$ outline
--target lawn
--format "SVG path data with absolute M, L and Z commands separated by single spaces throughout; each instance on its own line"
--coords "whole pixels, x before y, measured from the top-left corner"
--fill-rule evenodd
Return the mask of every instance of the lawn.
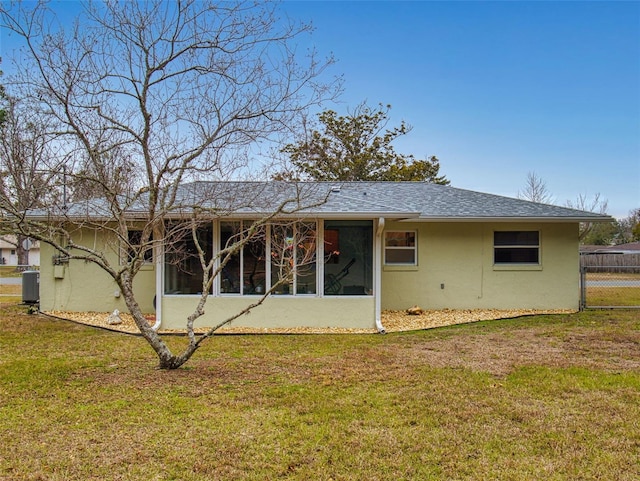
M 625 306 L 632 306 L 636 307 L 640 306 L 640 283 L 640 273 L 627 272 L 617 273 L 595 273 L 591 272 L 586 275 L 587 284 L 586 293 L 586 305 L 590 307 Z M 599 282 L 601 285 L 589 286 L 589 281 Z M 632 284 L 624 285 L 630 281 L 634 282 Z
M 636 310 L 597 311 L 486 322 L 415 332 L 381 335 L 273 335 L 221 336 L 211 339 L 182 370 L 168 372 L 155 370 L 155 358 L 142 339 L 26 314 L 24 308 L 5 305 L 0 313 L 0 480 L 464 480 L 640 480 L 640 317 Z M 183 338 L 171 337 L 172 345 L 184 342 Z
M 3 265 L 1 266 L 0 267 L 0 277 L 21 277 L 22 275 L 22 270 L 20 270 L 15 266 L 11 266 Z
M 589 307 L 610 307 L 615 306 L 636 307 L 640 307 L 640 286 L 634 287 L 614 287 L 601 286 L 597 287 L 587 287 L 586 292 L 586 305 Z M 640 316 L 640 312 L 637 314 Z

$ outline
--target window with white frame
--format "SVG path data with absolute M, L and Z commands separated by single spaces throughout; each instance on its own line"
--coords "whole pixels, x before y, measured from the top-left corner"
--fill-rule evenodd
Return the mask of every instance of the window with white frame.
M 494 264 L 540 264 L 540 238 L 539 231 L 494 231 Z
M 315 294 L 317 290 L 317 254 L 316 250 L 317 226 L 315 221 L 274 223 L 261 226 L 257 230 L 252 229 L 253 221 L 221 221 L 220 226 L 219 248 L 221 253 L 220 294 L 261 295 L 274 287 L 273 293 L 277 295 L 292 295 Z M 247 237 L 250 231 L 252 238 L 237 249 L 232 248 Z M 227 254 L 223 253 L 224 249 L 233 249 Z
M 334 296 L 373 295 L 373 223 L 369 220 L 325 220 L 324 225 L 324 294 Z
M 291 223 L 276 223 L 270 225 L 271 237 L 270 235 L 271 286 L 275 286 L 274 293 L 287 295 L 296 294 L 316 294 L 316 272 L 317 268 L 316 255 L 316 222 L 293 222 Z
M 386 231 L 384 239 L 384 263 L 387 265 L 417 265 L 417 246 L 416 239 L 417 235 L 416 231 Z
M 267 280 L 266 245 L 266 226 L 261 226 L 252 230 L 254 221 L 247 220 L 243 221 L 220 221 L 220 243 L 219 247 L 221 252 L 225 249 L 233 249 L 227 254 L 222 254 L 220 260 L 222 267 L 220 275 L 220 292 L 224 294 L 259 295 L 264 293 L 268 289 Z M 233 248 L 241 242 L 245 242 L 236 249 Z
M 213 236 L 213 226 L 210 221 L 200 223 L 193 228 L 189 223 L 167 222 L 165 226 L 164 263 L 164 294 L 179 295 L 189 295 L 200 294 L 203 289 L 203 277 L 202 261 L 208 262 L 212 259 Z

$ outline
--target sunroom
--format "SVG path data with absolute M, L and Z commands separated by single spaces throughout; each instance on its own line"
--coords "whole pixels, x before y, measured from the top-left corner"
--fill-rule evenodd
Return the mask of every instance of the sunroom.
M 382 222 L 374 219 L 309 219 L 290 221 L 275 221 L 257 225 L 253 219 L 218 219 L 198 226 L 195 235 L 184 235 L 177 239 L 167 241 L 163 247 L 161 267 L 156 273 L 156 292 L 161 292 L 161 303 L 156 302 L 156 315 L 163 328 L 171 328 L 174 320 L 182 324 L 201 295 L 203 287 L 203 274 L 199 249 L 205 253 L 205 261 L 216 259 L 214 268 L 218 273 L 211 285 L 206 313 L 197 323 L 208 325 L 222 321 L 269 292 L 269 297 L 261 307 L 259 316 L 244 316 L 233 324 L 263 327 L 304 324 L 309 327 L 358 323 L 357 327 L 372 328 L 375 316 L 375 273 L 381 270 L 376 264 L 376 241 L 374 227 Z M 230 246 L 238 244 L 246 235 L 251 237 L 239 249 L 229 251 Z

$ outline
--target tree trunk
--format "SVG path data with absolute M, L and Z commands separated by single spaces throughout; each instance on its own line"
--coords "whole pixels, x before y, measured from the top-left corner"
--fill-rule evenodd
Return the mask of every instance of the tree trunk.
M 24 242 L 28 238 L 22 235 L 17 236 L 16 250 L 16 254 L 18 270 L 25 269 L 29 264 L 29 251 L 24 248 Z
M 179 355 L 175 355 L 170 349 L 157 332 L 153 330 L 144 316 L 134 296 L 131 283 L 121 282 L 120 287 L 126 304 L 138 328 L 145 339 L 153 349 L 158 357 L 158 368 L 168 370 L 176 369 L 180 367 L 191 358 L 198 346 L 191 341 L 184 350 Z

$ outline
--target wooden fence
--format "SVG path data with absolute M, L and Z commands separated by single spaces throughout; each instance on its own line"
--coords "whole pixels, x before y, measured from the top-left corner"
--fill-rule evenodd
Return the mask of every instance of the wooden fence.
M 640 271 L 640 253 L 636 254 L 608 253 L 599 253 L 595 254 L 580 254 L 580 263 L 581 267 L 599 268 L 598 271 L 603 272 L 623 272 L 617 267 L 637 267 Z

